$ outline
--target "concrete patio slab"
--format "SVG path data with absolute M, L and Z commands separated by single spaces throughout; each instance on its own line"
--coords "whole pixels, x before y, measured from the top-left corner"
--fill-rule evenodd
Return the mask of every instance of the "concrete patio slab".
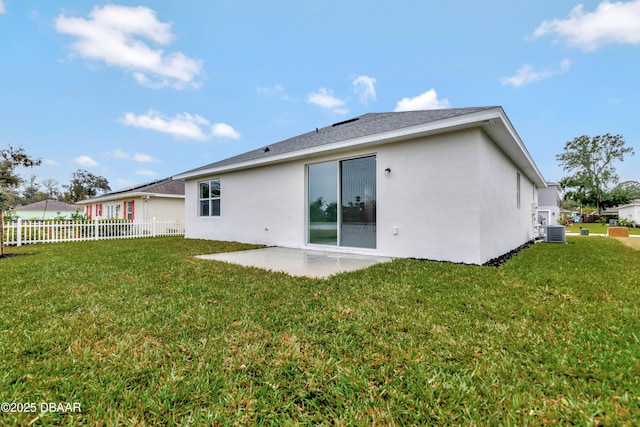
M 393 259 L 388 257 L 360 255 L 346 253 L 275 247 L 216 254 L 199 255 L 195 258 L 221 261 L 236 264 L 283 272 L 293 276 L 303 276 L 317 278 L 325 278 L 338 273 L 362 269 L 378 263 L 389 262 Z

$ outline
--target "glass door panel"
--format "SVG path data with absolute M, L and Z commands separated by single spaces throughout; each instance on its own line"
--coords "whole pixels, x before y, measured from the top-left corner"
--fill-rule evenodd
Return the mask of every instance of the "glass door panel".
M 334 245 L 338 244 L 338 168 L 338 162 L 328 162 L 308 166 L 308 242 L 317 244 Z
M 341 210 L 340 245 L 351 247 L 376 248 L 376 156 L 366 157 L 341 161 Z

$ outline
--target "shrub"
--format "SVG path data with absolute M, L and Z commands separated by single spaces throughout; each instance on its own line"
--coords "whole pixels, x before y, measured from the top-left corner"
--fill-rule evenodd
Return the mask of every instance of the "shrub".
M 82 210 L 78 209 L 72 214 L 71 215 L 71 219 L 76 220 L 84 221 L 88 219 L 87 218 L 85 214 L 80 211 Z
M 624 218 L 619 218 L 618 222 L 620 226 L 628 227 L 629 228 L 633 228 L 635 224 L 634 221 L 631 221 Z

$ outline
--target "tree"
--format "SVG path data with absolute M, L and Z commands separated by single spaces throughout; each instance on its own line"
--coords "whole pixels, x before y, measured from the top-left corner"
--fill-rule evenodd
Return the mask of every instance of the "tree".
M 21 183 L 21 178 L 15 173 L 15 169 L 20 166 L 29 167 L 40 165 L 41 159 L 33 159 L 27 155 L 22 147 L 15 148 L 10 145 L 7 149 L 0 150 L 0 256 L 4 255 L 4 211 L 7 207 L 6 202 L 8 199 L 8 193 L 12 192 Z
M 640 182 L 634 181 L 624 181 L 616 186 L 612 191 L 620 191 L 626 193 L 630 201 L 640 199 Z
M 31 175 L 23 187 L 23 191 L 22 192 L 24 199 L 25 204 L 29 204 L 34 203 L 38 201 L 39 185 L 36 181 L 37 177 L 35 175 Z
M 602 206 L 605 208 L 619 206 L 627 204 L 640 197 L 640 183 L 633 181 L 626 181 L 617 185 L 610 191 L 603 193 Z
M 20 184 L 22 180 L 15 172 L 15 168 L 19 166 L 30 167 L 41 165 L 41 159 L 32 159 L 25 153 L 23 147 L 15 148 L 10 145 L 8 149 L 4 149 L 0 150 L 0 190 L 2 190 L 0 196 L 5 193 L 3 191 L 15 189 Z M 0 206 L 4 208 L 1 204 Z
M 57 180 L 48 178 L 42 181 L 42 185 L 47 199 L 59 199 L 61 194 L 58 185 L 59 185 Z
M 106 178 L 94 175 L 88 171 L 79 169 L 72 174 L 72 178 L 70 184 L 62 187 L 67 188 L 66 200 L 70 203 L 75 203 L 82 200 L 96 196 L 100 194 L 111 190 L 111 189 Z
M 567 142 L 564 147 L 564 152 L 556 156 L 565 172 L 573 172 L 571 176 L 563 178 L 560 183 L 566 191 L 565 196 L 581 203 L 594 203 L 600 215 L 602 211 L 604 196 L 610 185 L 615 184 L 618 180 L 614 165 L 614 161 L 623 161 L 626 154 L 633 155 L 633 148 L 626 146 L 626 141 L 622 135 L 614 135 L 606 134 L 593 137 L 584 135 Z

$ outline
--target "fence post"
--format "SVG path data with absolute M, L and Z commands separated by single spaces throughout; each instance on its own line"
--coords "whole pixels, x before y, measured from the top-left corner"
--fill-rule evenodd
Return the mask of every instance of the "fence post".
M 5 237 L 4 212 L 0 207 L 0 256 L 4 256 L 4 243 Z
M 18 247 L 21 246 L 22 242 L 22 222 L 21 218 L 18 218 L 17 221 L 16 234 L 17 232 L 17 245 Z
M 152 237 L 156 237 L 157 233 L 157 226 L 156 217 L 153 217 L 152 220 Z
M 92 240 L 98 240 L 99 237 L 98 232 L 98 220 L 96 219 L 94 219 L 94 235 Z

